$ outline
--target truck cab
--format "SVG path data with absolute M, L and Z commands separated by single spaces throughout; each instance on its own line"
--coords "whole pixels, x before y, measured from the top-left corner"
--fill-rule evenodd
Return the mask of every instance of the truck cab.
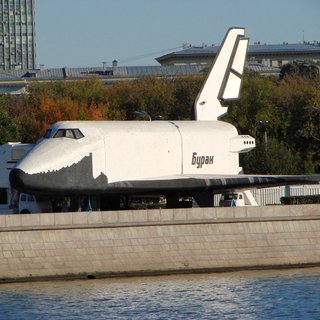
M 251 191 L 247 190 L 246 191 L 240 192 L 236 191 L 232 191 L 222 194 L 219 202 L 219 206 L 222 207 L 231 207 L 252 206 L 256 206 L 258 205 L 256 201 L 251 192 Z
M 52 212 L 52 207 L 51 202 L 34 196 L 19 192 L 11 187 L 9 180 L 9 173 L 24 156 L 33 148 L 34 144 L 25 144 L 18 142 L 10 142 L 0 146 L 0 214 L 30 213 Z
M 245 204 L 244 200 L 244 196 L 242 192 L 232 192 L 228 193 L 222 194 L 220 199 L 219 206 L 222 207 L 223 207 L 244 206 Z
M 52 212 L 52 206 L 51 202 L 44 198 L 38 197 L 37 198 L 33 195 L 23 193 L 19 193 L 19 213 L 21 214 L 36 213 L 45 213 Z

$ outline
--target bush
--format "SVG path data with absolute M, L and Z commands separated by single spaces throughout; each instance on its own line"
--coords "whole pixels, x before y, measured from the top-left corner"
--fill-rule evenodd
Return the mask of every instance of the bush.
M 320 203 L 320 195 L 308 195 L 306 196 L 297 196 L 281 197 L 280 202 L 281 200 L 281 204 L 287 205 L 298 204 L 316 204 Z

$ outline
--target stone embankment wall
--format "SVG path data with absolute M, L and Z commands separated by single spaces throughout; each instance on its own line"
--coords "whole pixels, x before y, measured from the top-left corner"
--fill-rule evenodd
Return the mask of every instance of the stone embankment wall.
M 123 275 L 158 274 L 165 273 L 188 272 L 223 271 L 246 269 L 306 266 L 320 265 L 320 205 L 290 206 L 249 207 L 237 208 L 205 208 L 107 212 L 86 212 L 18 215 L 0 215 L 0 280 L 5 281 L 26 280 L 48 278 L 91 277 Z

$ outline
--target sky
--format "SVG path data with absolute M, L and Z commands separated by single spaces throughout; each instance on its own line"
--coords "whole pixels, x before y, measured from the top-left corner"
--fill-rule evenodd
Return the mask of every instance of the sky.
M 228 28 L 234 26 L 246 28 L 246 34 L 250 39 L 250 44 L 259 41 L 266 44 L 296 43 L 304 41 L 320 41 L 320 0 L 161 0 L 36 0 L 36 18 L 37 64 L 42 64 L 45 68 L 74 67 L 95 67 L 102 66 L 104 61 L 110 67 L 113 60 L 117 60 L 119 66 L 159 65 L 155 58 L 171 52 L 181 50 L 182 44 L 187 43 L 195 46 L 220 44 Z

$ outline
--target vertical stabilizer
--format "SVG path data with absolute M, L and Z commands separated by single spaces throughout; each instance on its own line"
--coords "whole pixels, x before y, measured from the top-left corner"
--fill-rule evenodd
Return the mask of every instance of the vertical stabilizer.
M 244 37 L 244 28 L 231 28 L 228 31 L 211 68 L 204 84 L 195 102 L 195 120 L 218 120 L 218 118 L 227 112 L 227 107 L 222 107 L 220 101 L 236 99 L 239 97 L 240 88 L 248 45 L 248 39 Z

